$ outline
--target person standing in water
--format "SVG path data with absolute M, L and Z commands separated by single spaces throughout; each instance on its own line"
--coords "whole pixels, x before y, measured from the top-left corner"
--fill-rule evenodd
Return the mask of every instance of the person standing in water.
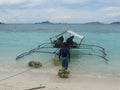
M 67 44 L 65 43 L 64 43 L 62 48 L 60 50 L 59 56 L 59 60 L 62 60 L 62 67 L 66 69 L 67 70 L 70 59 L 70 52 Z

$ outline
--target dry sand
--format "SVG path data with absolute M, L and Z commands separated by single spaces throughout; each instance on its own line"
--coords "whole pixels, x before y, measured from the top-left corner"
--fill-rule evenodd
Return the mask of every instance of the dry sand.
M 36 89 L 32 89 L 35 90 L 120 90 L 120 78 L 112 78 L 108 77 L 110 78 L 102 77 L 93 77 L 83 76 L 79 74 L 77 75 L 70 74 L 68 79 L 63 79 L 58 77 L 57 72 L 57 70 L 55 73 L 45 72 L 40 72 L 34 71 L 33 69 L 31 70 L 30 70 L 24 73 L 19 74 L 13 77 L 3 80 L 1 79 L 4 78 L 5 78 L 9 76 L 16 75 L 14 74 L 19 73 L 19 71 L 15 73 L 9 74 L 7 71 L 7 75 L 2 77 L 1 76 L 0 86 L 0 90 L 27 90 L 31 88 L 46 86 L 44 88 Z M 5 71 L 4 74 L 3 73 L 4 72 L 1 72 L 0 71 L 0 75 L 2 73 L 3 75 L 5 75 Z

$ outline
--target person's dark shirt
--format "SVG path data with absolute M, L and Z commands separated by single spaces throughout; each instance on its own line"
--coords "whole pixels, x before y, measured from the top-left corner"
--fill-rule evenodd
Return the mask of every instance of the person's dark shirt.
M 70 60 L 70 55 L 69 48 L 64 47 L 60 49 L 59 58 L 60 60 L 60 56 L 64 57 L 68 57 Z

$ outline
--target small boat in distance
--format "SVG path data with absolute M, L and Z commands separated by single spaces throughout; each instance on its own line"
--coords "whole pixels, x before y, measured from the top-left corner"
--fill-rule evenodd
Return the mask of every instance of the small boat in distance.
M 27 52 L 25 52 L 21 54 L 16 57 L 16 60 L 18 60 L 26 56 L 27 55 L 29 55 L 33 53 L 46 53 L 58 55 L 59 53 L 59 51 L 61 47 L 64 44 L 62 43 L 67 43 L 69 48 L 70 48 L 71 53 L 69 54 L 74 55 L 86 55 L 97 56 L 102 58 L 106 61 L 108 61 L 108 58 L 107 60 L 106 55 L 107 55 L 104 48 L 100 46 L 96 45 L 86 44 L 83 43 L 84 37 L 83 35 L 79 35 L 79 34 L 74 32 L 70 30 L 67 30 L 63 32 L 50 38 L 49 42 L 38 45 L 37 47 Z M 81 52 L 76 51 L 78 50 Z

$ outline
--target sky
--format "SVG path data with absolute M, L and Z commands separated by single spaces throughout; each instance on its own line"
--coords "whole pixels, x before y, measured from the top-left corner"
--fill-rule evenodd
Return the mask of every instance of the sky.
M 93 22 L 97 22 L 110 23 L 116 21 L 120 21 L 120 0 L 0 0 L 0 22 L 11 23 L 33 23 L 37 22 L 48 21 L 56 23 L 80 23 Z

